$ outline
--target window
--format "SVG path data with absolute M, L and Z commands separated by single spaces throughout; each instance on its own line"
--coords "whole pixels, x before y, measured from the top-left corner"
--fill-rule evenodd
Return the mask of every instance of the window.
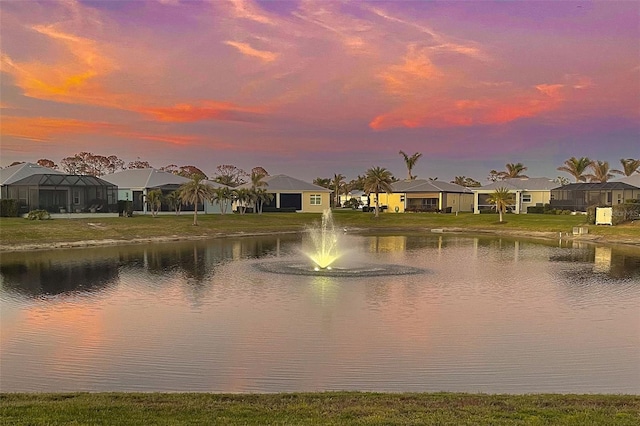
M 310 205 L 321 205 L 321 195 L 319 194 L 311 194 L 310 197 Z
M 531 203 L 532 201 L 532 199 L 531 194 L 522 194 L 522 202 L 525 203 Z
M 79 190 L 73 190 L 73 203 L 76 205 L 80 204 L 80 195 Z

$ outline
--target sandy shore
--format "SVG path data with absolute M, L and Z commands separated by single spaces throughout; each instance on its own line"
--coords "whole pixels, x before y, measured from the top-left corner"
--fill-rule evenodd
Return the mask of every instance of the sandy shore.
M 181 241 L 194 241 L 219 238 L 229 238 L 274 235 L 273 232 L 238 232 L 234 233 L 219 233 L 215 235 L 189 236 L 180 236 L 176 235 L 133 239 L 97 239 L 77 241 L 41 243 L 16 244 L 10 245 L 0 244 L 0 252 L 10 252 L 61 249 L 139 244 L 159 243 Z M 548 240 L 579 241 L 609 245 L 628 245 L 640 248 L 640 241 L 632 238 L 614 238 L 590 234 L 574 235 L 567 233 L 526 231 L 516 230 L 490 230 L 470 228 L 450 228 L 415 229 L 415 231 L 433 234 L 453 234 L 506 236 L 506 237 Z M 369 230 L 361 228 L 353 228 L 346 231 L 355 234 L 380 233 L 387 233 L 391 232 L 404 233 L 408 232 L 407 228 L 399 229 L 394 228 Z M 294 234 L 299 231 L 280 231 L 275 234 Z

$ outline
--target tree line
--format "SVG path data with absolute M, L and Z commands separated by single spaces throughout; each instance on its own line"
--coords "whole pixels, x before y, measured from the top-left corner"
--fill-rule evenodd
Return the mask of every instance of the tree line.
M 148 162 L 139 158 L 128 163 L 114 155 L 106 156 L 84 151 L 62 159 L 59 165 L 49 159 L 44 158 L 37 161 L 38 165 L 73 175 L 85 175 L 98 177 L 129 169 L 140 169 L 155 168 Z M 262 166 L 254 167 L 249 173 L 233 165 L 224 164 L 217 166 L 215 174 L 210 177 L 212 181 L 231 187 L 236 187 L 248 182 L 253 174 L 261 174 L 266 177 L 270 175 Z M 170 164 L 157 169 L 191 179 L 199 176 L 204 179 L 210 179 L 200 168 L 192 165 L 182 165 Z M 10 163 L 9 167 L 24 163 L 21 161 Z

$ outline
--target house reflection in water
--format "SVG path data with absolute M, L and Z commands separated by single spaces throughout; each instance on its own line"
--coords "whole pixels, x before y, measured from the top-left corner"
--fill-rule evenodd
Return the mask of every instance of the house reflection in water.
M 612 246 L 596 246 L 580 242 L 573 242 L 569 250 L 549 257 L 551 261 L 560 262 L 581 263 L 585 265 L 585 268 L 572 268 L 565 271 L 566 274 L 572 278 L 588 278 L 594 274 L 605 274 L 612 278 L 640 278 L 640 254 L 636 248 L 632 248 Z
M 111 259 L 95 261 L 71 262 L 52 262 L 45 259 L 38 259 L 25 263 L 13 263 L 3 261 L 0 270 L 4 286 L 8 289 L 28 296 L 55 295 L 76 292 L 89 292 L 100 291 L 117 282 L 119 275 L 119 271 L 117 259 Z

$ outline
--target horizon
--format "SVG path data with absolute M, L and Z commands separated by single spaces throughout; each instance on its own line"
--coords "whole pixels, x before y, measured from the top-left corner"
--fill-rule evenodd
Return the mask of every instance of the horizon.
M 63 1 L 0 2 L 2 47 L 0 91 L 1 128 L 0 165 L 49 159 L 60 165 L 61 159 L 85 151 L 104 156 L 116 155 L 127 163 L 139 158 L 157 168 L 171 164 L 196 166 L 212 178 L 218 165 L 231 164 L 246 171 L 263 166 L 271 175 L 286 174 L 309 182 L 342 173 L 349 181 L 374 166 L 384 167 L 401 180 L 407 169 L 398 151 L 423 153 L 412 172 L 419 179 L 437 178 L 447 182 L 464 175 L 486 185 L 490 170 L 503 171 L 506 163 L 523 163 L 528 177 L 572 177 L 555 169 L 572 156 L 608 161 L 612 169 L 620 168 L 620 158 L 640 158 L 640 107 L 640 2 L 424 2 L 189 1 L 172 0 L 119 2 L 75 0 Z

